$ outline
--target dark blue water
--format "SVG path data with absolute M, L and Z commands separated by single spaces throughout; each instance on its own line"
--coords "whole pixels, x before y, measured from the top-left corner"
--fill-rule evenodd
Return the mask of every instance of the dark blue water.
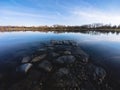
M 13 64 L 13 65 L 17 64 L 22 57 L 28 55 L 32 54 L 34 51 L 35 50 L 39 48 L 42 42 L 47 42 L 51 40 L 74 40 L 78 42 L 83 50 L 88 53 L 94 62 L 98 64 L 102 65 L 106 68 L 107 68 L 110 73 L 116 77 L 119 78 L 120 74 L 120 70 L 119 72 L 120 66 L 120 34 L 118 33 L 106 33 L 94 32 L 74 33 L 63 33 L 45 32 L 33 32 L 27 31 L 29 32 L 24 32 L 20 31 L 22 32 L 0 32 L 0 70 L 4 69 L 3 68 L 2 66 L 7 67 L 11 67 L 8 65 Z

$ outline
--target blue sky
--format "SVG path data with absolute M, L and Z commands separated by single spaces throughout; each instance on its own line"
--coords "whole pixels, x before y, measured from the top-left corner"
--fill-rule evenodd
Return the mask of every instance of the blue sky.
M 48 25 L 52 25 L 56 24 L 65 25 L 78 25 L 94 23 L 114 24 L 118 25 L 119 23 L 120 25 L 120 0 L 0 0 L 0 25 L 12 25 L 27 26 L 31 26 Z

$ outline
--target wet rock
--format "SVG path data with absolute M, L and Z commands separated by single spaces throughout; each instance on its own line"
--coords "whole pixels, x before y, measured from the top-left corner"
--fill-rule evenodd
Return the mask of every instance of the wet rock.
M 69 43 L 73 46 L 78 46 L 78 45 L 75 41 L 71 41 L 70 39 Z
M 72 51 L 71 51 L 73 55 L 78 55 L 86 57 L 88 57 L 88 55 L 82 50 L 78 47 L 72 48 Z
M 83 56 L 85 55 L 81 56 L 79 54 L 77 57 L 79 61 L 83 64 L 87 64 L 89 61 L 89 60 L 88 56 Z
M 50 46 L 46 48 L 49 50 L 54 50 L 54 47 Z
M 37 50 L 39 53 L 44 53 L 48 50 L 45 48 L 41 48 Z
M 29 57 L 27 57 L 27 56 L 23 58 L 22 63 L 27 63 L 21 65 L 16 68 L 16 71 L 21 73 L 17 73 L 19 74 L 24 73 L 25 76 L 28 71 L 29 71 L 29 73 L 25 79 L 21 82 L 19 82 L 12 88 L 9 90 L 34 90 L 32 89 L 39 90 L 81 90 L 109 90 L 109 83 L 106 83 L 106 78 L 105 78 L 107 75 L 106 71 L 101 67 L 99 67 L 95 65 L 88 61 L 89 60 L 89 56 L 77 46 L 77 43 L 71 40 L 59 40 L 61 41 L 52 40 L 50 45 L 48 44 L 45 45 L 45 47 L 38 50 L 37 54 L 33 55 L 35 57 L 30 61 L 33 63 L 34 67 L 35 68 L 31 68 L 33 64 L 27 62 L 30 62 Z M 108 89 L 104 89 L 105 86 Z M 1 74 L 0 77 L 1 79 Z
M 89 81 L 85 81 L 83 82 L 81 88 L 82 86 L 82 90 L 96 90 L 95 86 Z
M 67 64 L 74 63 L 75 59 L 75 57 L 71 55 L 66 55 L 68 56 L 62 56 L 55 60 L 56 63 L 63 64 Z
M 51 44 L 53 45 L 58 41 L 55 40 L 51 40 Z
M 16 70 L 18 72 L 27 73 L 32 66 L 32 64 L 30 63 L 25 63 L 27 64 L 23 64 L 17 67 Z
M 71 55 L 71 52 L 69 51 L 64 51 L 64 54 L 67 55 Z
M 49 54 L 51 55 L 49 56 L 54 58 L 59 56 L 59 54 L 54 52 L 52 52 Z
M 38 62 L 42 60 L 46 57 L 46 54 L 45 54 L 38 56 L 34 58 L 33 58 L 31 62 L 33 63 Z
M 62 45 L 64 43 L 61 41 L 52 40 L 51 43 L 51 44 L 56 45 Z
M 63 43 L 65 45 L 70 45 L 70 44 L 68 40 L 64 40 Z
M 30 62 L 31 58 L 28 56 L 25 57 L 24 56 L 21 62 L 22 63 L 26 63 Z
M 103 68 L 99 67 L 95 67 L 95 70 L 93 74 L 93 79 L 99 82 L 99 83 L 103 83 L 101 82 L 105 79 L 106 75 L 106 72 Z
M 52 65 L 49 61 L 45 60 L 39 64 L 38 67 L 48 72 L 50 72 L 52 69 Z
M 62 51 L 62 52 L 66 50 L 69 50 L 69 48 L 63 45 L 55 45 L 55 51 L 58 51 L 56 52 L 61 51 Z
M 57 76 L 62 77 L 60 76 L 67 75 L 69 74 L 69 70 L 66 68 L 60 68 L 57 73 Z

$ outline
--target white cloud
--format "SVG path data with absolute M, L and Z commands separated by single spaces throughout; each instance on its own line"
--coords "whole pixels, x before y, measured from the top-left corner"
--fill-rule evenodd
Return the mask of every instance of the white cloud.
M 109 24 L 109 23 L 118 25 L 119 23 L 120 25 L 120 13 L 116 13 L 105 11 L 96 10 L 92 9 L 83 9 L 85 10 L 78 9 L 74 9 L 72 12 L 73 15 L 80 20 L 81 19 L 87 21 L 85 22 L 94 23 L 102 23 Z
M 83 0 L 80 0 L 80 5 L 76 3 L 74 4 L 73 2 L 73 4 L 67 1 L 56 0 L 55 1 L 54 5 L 51 4 L 49 7 L 53 8 L 51 9 L 47 7 L 48 6 L 43 4 L 44 7 L 43 8 L 38 0 L 34 1 L 30 0 L 27 1 L 35 2 L 33 3 L 37 5 L 36 6 L 40 8 L 40 7 L 41 6 L 42 8 L 43 9 L 39 9 L 32 7 L 24 6 L 20 4 L 19 3 L 19 2 L 15 0 L 11 0 L 12 4 L 13 2 L 15 6 L 14 8 L 5 8 L 0 10 L 1 18 L 0 16 L 1 22 L 6 23 L 6 24 L 12 20 L 13 21 L 15 21 L 11 24 L 13 24 L 19 21 L 18 25 L 19 24 L 25 24 L 26 22 L 27 26 L 29 22 L 30 26 L 31 24 L 36 25 L 42 24 L 43 25 L 63 24 L 66 25 L 80 25 L 85 24 L 94 23 L 115 24 L 120 24 L 120 13 L 114 12 L 116 13 L 110 12 L 112 11 L 102 10 L 97 8 L 93 6 L 87 2 Z M 76 2 L 78 1 L 76 0 L 75 0 Z M 39 6 L 38 4 L 40 4 L 40 6 Z M 22 23 L 23 21 L 24 23 Z M 16 7 L 17 6 L 19 7 Z

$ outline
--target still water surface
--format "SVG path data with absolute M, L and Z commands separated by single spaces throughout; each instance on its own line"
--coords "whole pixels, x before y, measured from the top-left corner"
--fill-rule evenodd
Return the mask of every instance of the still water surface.
M 20 31 L 22 32 L 0 32 L 0 71 L 4 70 L 5 72 L 5 67 L 10 67 L 13 65 L 17 64 L 19 61 L 20 58 L 21 61 L 21 56 L 24 56 L 29 55 L 35 51 L 40 45 L 43 42 L 47 42 L 51 40 L 75 40 L 85 52 L 89 54 L 94 63 L 101 65 L 109 71 L 113 76 L 119 80 L 120 80 L 120 42 L 120 34 L 118 33 L 109 33 L 91 32 L 83 32 L 85 33 L 79 32 L 75 33 L 71 32 L 58 33 L 52 32 L 34 32 L 30 31 L 24 32 Z M 18 58 L 19 56 L 19 59 Z

